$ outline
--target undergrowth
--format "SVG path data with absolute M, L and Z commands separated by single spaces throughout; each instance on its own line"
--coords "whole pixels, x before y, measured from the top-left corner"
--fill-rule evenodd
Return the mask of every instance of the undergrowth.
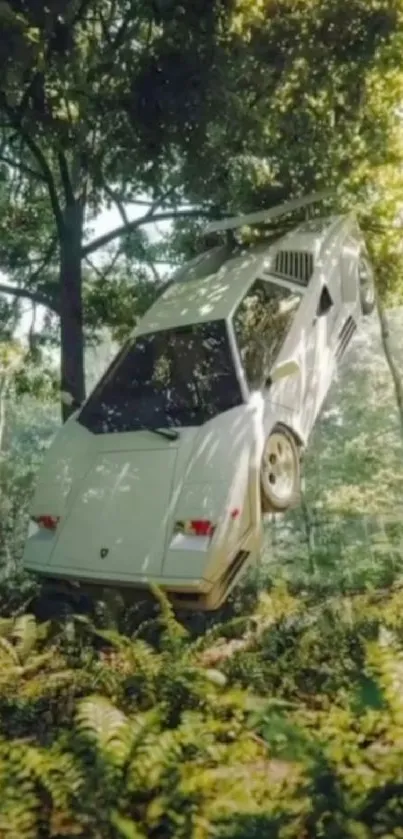
M 280 585 L 261 593 L 251 612 L 234 608 L 224 623 L 212 625 L 198 636 L 177 620 L 169 604 L 157 590 L 158 615 L 151 621 L 125 635 L 77 615 L 64 622 L 38 623 L 29 612 L 0 618 L 0 836 L 5 839 L 84 837 L 91 839 L 190 839 L 257 839 L 263 835 L 287 839 L 403 837 L 403 594 L 399 589 L 313 601 Z

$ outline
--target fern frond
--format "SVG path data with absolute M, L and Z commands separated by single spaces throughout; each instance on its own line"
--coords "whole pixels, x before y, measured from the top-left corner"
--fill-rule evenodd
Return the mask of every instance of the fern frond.
M 55 655 L 54 650 L 50 650 L 36 655 L 22 667 L 22 673 L 25 677 L 35 675 L 38 671 L 42 670 L 44 666 L 53 662 Z
M 132 732 L 133 740 L 132 747 L 127 769 L 128 791 L 134 793 L 140 789 L 146 792 L 158 788 L 164 776 L 169 775 L 181 761 L 182 749 L 180 737 L 175 730 L 160 731 L 156 725 L 157 717 L 154 712 L 149 712 L 149 716 L 145 714 L 142 723 L 136 722 Z
M 147 835 L 137 823 L 115 810 L 111 813 L 111 824 L 115 829 L 118 835 L 124 839 L 147 839 Z
M 3 658 L 8 663 L 13 665 L 20 666 L 20 662 L 17 650 L 15 648 L 6 638 L 0 636 L 0 659 Z
M 79 703 L 76 716 L 77 727 L 83 736 L 92 741 L 99 752 L 117 764 L 123 763 L 127 757 L 131 742 L 129 721 L 125 714 L 114 706 L 108 699 L 99 695 L 94 695 L 84 699 Z
M 10 632 L 11 632 L 15 622 L 13 618 L 0 618 L 0 637 L 5 637 L 9 636 Z
M 19 683 L 23 674 L 23 669 L 22 665 L 8 664 L 5 668 L 0 655 L 0 693 L 3 698 L 7 696 L 11 699 L 14 692 L 18 690 Z
M 10 744 L 0 739 L 0 836 L 5 839 L 36 839 L 38 832 L 38 816 L 40 808 L 40 803 L 35 788 L 34 780 L 27 769 L 25 763 L 24 746 L 20 743 Z
M 105 641 L 110 645 L 122 650 L 127 649 L 130 644 L 130 640 L 126 637 L 120 634 L 117 630 L 113 629 L 101 629 L 93 626 L 88 628 L 90 628 L 92 633 L 95 637 Z
M 37 639 L 37 624 L 34 616 L 30 614 L 24 614 L 16 619 L 14 625 L 11 636 L 15 644 L 19 659 L 21 663 L 24 663 L 35 646 Z
M 163 664 L 161 657 L 144 641 L 141 639 L 136 639 L 130 643 L 130 645 L 127 650 L 128 657 L 135 669 L 140 671 L 148 681 L 154 679 L 160 671 Z
M 241 639 L 250 631 L 253 622 L 251 616 L 238 616 L 226 623 L 219 623 L 210 628 L 203 634 L 192 642 L 189 646 L 189 655 L 194 656 L 208 648 L 214 644 L 229 643 L 233 640 Z
M 392 714 L 398 720 L 400 725 L 403 725 L 403 654 L 392 632 L 381 627 L 380 638 L 379 642 L 368 642 L 366 646 L 366 661 L 369 674 L 374 675 Z
M 167 596 L 157 585 L 150 583 L 150 589 L 153 595 L 158 602 L 160 609 L 160 623 L 163 628 L 165 638 L 169 641 L 178 641 L 189 637 L 189 633 L 183 625 L 176 619 L 173 607 Z
M 83 774 L 75 763 L 74 758 L 67 753 L 62 753 L 56 744 L 47 750 L 27 745 L 24 751 L 25 767 L 36 780 L 48 793 L 51 799 L 53 810 L 68 815 L 74 799 L 79 794 L 84 782 Z
M 77 690 L 87 689 L 91 681 L 90 675 L 84 670 L 76 670 L 67 669 L 50 672 L 44 671 L 36 674 L 34 679 L 28 679 L 21 684 L 20 691 L 20 695 L 26 699 L 48 699 L 56 696 L 62 691 L 69 689 Z
M 18 796 L 18 793 L 14 786 L 9 785 L 8 795 L 2 797 L 0 816 L 0 836 L 4 839 L 37 839 L 38 834 L 37 815 L 38 802 L 32 791 L 29 795 L 28 790 L 24 790 L 24 796 Z

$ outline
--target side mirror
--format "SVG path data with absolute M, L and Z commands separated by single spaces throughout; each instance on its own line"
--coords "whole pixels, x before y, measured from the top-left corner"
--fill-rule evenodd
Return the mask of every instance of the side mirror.
M 297 361 L 293 359 L 289 359 L 278 364 L 273 368 L 269 377 L 266 384 L 269 386 L 274 383 L 289 376 L 295 375 L 300 371 L 299 365 Z
M 69 407 L 76 409 L 81 408 L 81 404 L 76 401 L 72 395 L 72 394 L 66 391 L 61 391 L 60 396 L 62 403 L 68 407 Z

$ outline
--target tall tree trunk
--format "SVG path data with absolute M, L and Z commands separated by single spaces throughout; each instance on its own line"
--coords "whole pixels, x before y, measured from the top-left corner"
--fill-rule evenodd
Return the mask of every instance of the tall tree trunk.
M 62 419 L 64 423 L 78 405 L 85 399 L 84 346 L 82 292 L 82 270 L 81 255 L 83 224 L 83 210 L 80 202 L 74 201 L 66 207 L 64 215 L 64 234 L 61 241 L 60 282 L 60 314 L 61 336 L 61 390 L 67 393 L 72 397 L 73 402 L 70 406 L 62 403 Z
M 392 379 L 395 392 L 395 396 L 398 412 L 401 436 L 403 441 L 403 380 L 397 363 L 394 357 L 390 339 L 390 333 L 388 320 L 378 295 L 377 296 L 376 305 L 380 327 L 381 339 L 384 354 Z
M 305 494 L 305 487 L 301 487 L 300 501 L 301 511 L 304 524 L 308 560 L 309 570 L 311 574 L 316 574 L 315 551 L 315 535 L 311 513 Z
M 0 455 L 4 452 L 5 448 L 6 429 L 7 417 L 7 404 L 8 386 L 9 384 L 7 374 L 5 373 L 0 376 Z

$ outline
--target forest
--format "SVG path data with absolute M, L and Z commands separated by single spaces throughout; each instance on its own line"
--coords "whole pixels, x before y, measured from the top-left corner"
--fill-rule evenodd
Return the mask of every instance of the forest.
M 0 839 L 257 839 L 263 835 L 283 839 L 403 839 L 403 138 L 403 0 L 61 0 L 1 0 L 0 15 Z M 21 568 L 35 478 L 48 446 L 73 409 L 60 399 L 62 390 L 80 404 L 176 267 L 205 247 L 204 227 L 209 219 L 257 210 L 322 189 L 334 190 L 329 212 L 356 211 L 376 270 L 377 310 L 361 326 L 331 388 L 305 458 L 302 498 L 296 509 L 266 521 L 264 560 L 251 570 L 218 614 L 182 617 L 158 588 L 146 613 L 122 606 L 117 597 L 98 604 L 93 618 L 72 614 L 44 622 L 32 614 L 39 583 Z

